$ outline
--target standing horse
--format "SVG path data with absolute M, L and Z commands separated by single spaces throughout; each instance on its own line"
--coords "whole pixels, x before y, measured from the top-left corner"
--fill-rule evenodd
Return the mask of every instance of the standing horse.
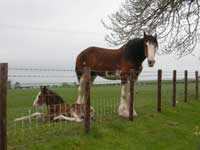
M 142 70 L 142 63 L 147 57 L 149 67 L 153 67 L 155 63 L 155 54 L 158 47 L 157 36 L 148 35 L 144 32 L 144 38 L 136 38 L 129 41 L 119 49 L 109 49 L 94 47 L 90 47 L 82 51 L 78 56 L 76 60 L 76 72 L 80 85 L 78 89 L 79 94 L 77 101 L 78 104 L 84 104 L 84 89 L 83 87 L 85 83 L 86 78 L 84 77 L 83 72 L 84 67 L 89 67 L 91 70 L 91 84 L 97 76 L 103 77 L 103 78 L 112 80 L 117 79 L 121 79 L 121 96 L 120 105 L 118 111 L 119 115 L 125 117 L 129 117 L 129 102 L 127 99 L 127 82 L 129 78 L 131 69 L 134 69 L 135 74 L 134 75 L 134 80 L 138 80 L 137 79 L 139 75 Z M 134 116 L 137 116 L 135 109 L 134 110 Z
M 62 120 L 80 122 L 84 118 L 85 110 L 85 104 L 68 104 L 64 103 L 64 100 L 59 95 L 52 91 L 46 88 L 46 86 L 42 87 L 41 88 L 41 89 L 37 96 L 36 96 L 35 100 L 33 104 L 33 107 L 37 108 L 45 104 L 47 107 L 47 115 L 42 113 L 37 112 L 32 114 L 32 115 L 21 117 L 14 120 L 16 121 L 25 120 L 38 117 L 37 118 L 53 120 Z M 94 119 L 94 115 L 93 108 L 91 108 L 91 119 Z

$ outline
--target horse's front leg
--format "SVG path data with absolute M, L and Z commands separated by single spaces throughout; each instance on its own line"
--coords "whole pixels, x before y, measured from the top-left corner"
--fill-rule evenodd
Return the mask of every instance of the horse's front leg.
M 134 81 L 134 84 L 137 80 L 141 72 L 142 72 L 143 68 L 142 64 L 139 68 L 134 70 L 134 72 L 133 72 L 133 81 Z M 136 110 L 135 110 L 135 104 L 133 104 L 133 116 L 136 117 L 138 116 Z M 130 104 L 130 99 L 129 99 L 129 104 Z M 129 97 L 130 98 L 130 97 Z
M 120 103 L 118 111 L 119 116 L 121 116 L 127 118 L 129 117 L 129 113 L 130 101 L 130 96 L 129 96 L 130 94 L 128 88 L 128 84 L 127 82 L 128 76 L 127 76 L 124 74 L 121 78 L 121 92 Z M 137 113 L 133 104 L 133 116 L 135 116 L 136 118 L 137 114 Z
M 14 121 L 18 121 L 29 120 L 33 118 L 40 117 L 44 115 L 43 113 L 36 112 L 32 114 L 27 116 L 20 117 L 15 119 Z
M 129 116 L 129 104 L 127 100 L 127 75 L 123 74 L 121 74 L 121 92 L 120 103 L 118 111 L 119 116 L 120 116 L 128 118 Z

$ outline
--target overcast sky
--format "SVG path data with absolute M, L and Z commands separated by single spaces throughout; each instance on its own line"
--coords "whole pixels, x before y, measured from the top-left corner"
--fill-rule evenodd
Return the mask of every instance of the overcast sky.
M 104 38 L 106 31 L 101 23 L 101 19 L 106 19 L 107 15 L 117 10 L 123 0 L 0 0 L 0 62 L 8 62 L 10 66 L 19 67 L 32 67 L 63 68 L 74 68 L 76 56 L 84 49 L 90 46 L 109 47 Z M 194 52 L 195 57 L 191 55 L 178 60 L 173 56 L 156 56 L 156 64 L 154 68 L 148 68 L 145 61 L 144 66 L 145 70 L 155 70 L 159 68 L 170 71 L 173 69 L 181 70 L 188 69 L 193 71 L 200 67 L 200 62 L 198 58 L 200 53 L 199 52 L 200 48 L 196 48 Z

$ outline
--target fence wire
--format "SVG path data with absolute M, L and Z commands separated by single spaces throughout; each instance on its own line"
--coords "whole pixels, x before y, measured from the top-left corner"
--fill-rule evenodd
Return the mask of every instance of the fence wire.
M 53 141 L 63 137 L 78 136 L 83 133 L 83 122 L 79 123 L 66 121 L 54 121 L 38 119 L 29 119 L 24 121 L 14 122 L 16 118 L 29 115 L 36 112 L 47 114 L 47 107 L 43 107 L 39 109 L 34 109 L 32 106 L 35 99 L 39 91 L 40 91 L 39 86 L 47 85 L 49 89 L 50 89 L 63 97 L 65 103 L 72 104 L 76 102 L 77 98 L 77 89 L 79 85 L 74 70 L 60 69 L 17 68 L 9 68 L 9 80 L 14 83 L 9 90 L 8 99 L 8 145 L 9 149 L 31 149 L 32 147 L 37 148 L 48 142 L 48 137 L 52 137 Z M 120 80 L 113 81 L 109 81 L 98 77 L 91 88 L 91 105 L 95 111 L 95 119 L 91 121 L 92 128 L 102 128 L 115 120 L 125 121 L 118 116 L 118 109 L 120 102 L 120 95 L 121 91 Z M 135 84 L 134 108 L 137 111 L 138 117 L 156 113 L 157 97 L 157 72 L 149 71 L 145 71 L 140 74 L 138 81 Z M 172 71 L 163 72 L 162 79 L 162 110 L 165 111 L 172 106 Z M 184 72 L 177 72 L 177 99 L 177 105 L 184 102 Z M 188 100 L 189 102 L 194 99 L 195 83 L 195 76 L 194 72 L 188 72 Z M 128 99 L 128 92 L 127 97 Z

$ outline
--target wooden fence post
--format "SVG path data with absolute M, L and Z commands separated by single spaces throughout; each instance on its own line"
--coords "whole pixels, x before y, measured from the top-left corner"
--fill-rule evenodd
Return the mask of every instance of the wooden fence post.
M 90 129 L 90 78 L 91 80 L 90 73 L 90 68 L 86 67 L 84 69 L 85 87 L 84 87 L 85 89 L 84 90 L 85 96 L 84 94 L 85 102 L 85 117 L 84 122 L 85 132 L 88 133 L 89 133 Z
M 172 102 L 172 106 L 175 107 L 176 107 L 176 70 L 173 70 L 173 91 Z
M 134 71 L 132 68 L 130 71 L 130 91 L 129 106 L 129 120 L 132 121 L 133 121 L 133 116 L 134 118 L 133 113 L 134 98 Z
M 197 100 L 198 98 L 198 71 L 195 71 L 195 96 Z
M 0 64 L 0 150 L 7 150 L 7 86 L 8 70 L 8 65 L 7 63 L 4 63 Z
M 186 69 L 184 72 L 184 102 L 187 102 L 188 92 L 188 72 Z
M 157 83 L 158 81 L 157 86 L 157 111 L 160 112 L 161 112 L 161 95 L 162 85 L 161 87 L 162 81 L 162 70 L 158 70 L 158 79 Z

